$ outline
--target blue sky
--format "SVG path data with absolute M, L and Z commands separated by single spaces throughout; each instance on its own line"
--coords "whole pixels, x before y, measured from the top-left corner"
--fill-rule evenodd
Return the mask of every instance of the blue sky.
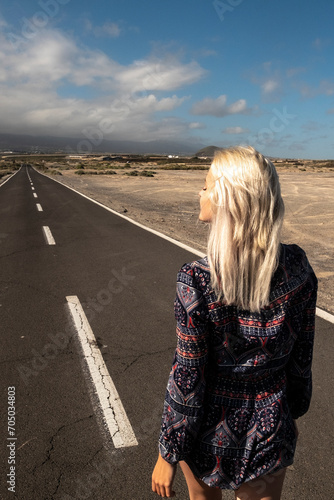
M 334 2 L 327 0 L 310 1 L 272 0 L 193 0 L 171 1 L 147 0 L 98 1 L 76 0 L 0 1 L 0 132 L 82 138 L 98 141 L 102 138 L 147 141 L 163 139 L 191 144 L 225 146 L 237 144 L 251 144 L 262 152 L 273 156 L 303 158 L 334 158 L 334 39 L 333 34 Z

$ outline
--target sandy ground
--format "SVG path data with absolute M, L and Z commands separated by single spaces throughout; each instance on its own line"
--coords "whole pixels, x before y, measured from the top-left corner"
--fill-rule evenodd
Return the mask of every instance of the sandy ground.
M 168 235 L 196 249 L 205 251 L 208 229 L 208 225 L 198 221 L 198 208 L 199 204 L 198 193 L 202 186 L 206 175 L 206 171 L 166 171 L 160 170 L 152 177 L 133 177 L 125 175 L 121 170 L 115 175 L 75 175 L 73 171 L 63 171 L 63 175 L 55 178 L 119 212 L 124 213 L 131 218 Z M 318 306 L 334 314 L 334 172 L 288 171 L 278 169 L 286 208 L 286 214 L 282 240 L 286 243 L 295 243 L 301 246 L 306 252 L 319 280 Z

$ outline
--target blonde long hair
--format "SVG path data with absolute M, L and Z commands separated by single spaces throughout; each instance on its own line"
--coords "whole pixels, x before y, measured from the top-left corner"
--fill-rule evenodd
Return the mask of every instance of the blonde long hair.
M 281 230 L 284 214 L 284 208 L 278 176 L 273 163 L 251 147 L 240 146 L 217 151 L 210 169 L 215 182 L 208 188 L 212 214 L 208 245 L 208 258 L 211 271 L 211 284 L 219 299 L 243 309 L 256 312 L 269 303 L 270 283 L 278 264 Z

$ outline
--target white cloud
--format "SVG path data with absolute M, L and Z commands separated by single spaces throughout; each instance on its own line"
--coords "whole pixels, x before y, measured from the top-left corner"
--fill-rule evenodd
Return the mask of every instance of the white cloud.
M 19 45 L 13 45 L 0 31 L 0 92 L 2 103 L 2 110 L 0 118 L 0 132 L 77 137 L 81 137 L 85 130 L 98 131 L 103 128 L 104 139 L 152 140 L 158 138 L 180 138 L 181 134 L 186 135 L 190 128 L 189 123 L 174 117 L 163 118 L 160 113 L 172 111 L 181 105 L 189 97 L 176 95 L 175 91 L 192 84 L 206 73 L 197 62 L 185 63 L 173 56 L 165 56 L 162 60 L 155 57 L 135 61 L 127 66 L 120 64 L 101 51 L 89 49 L 81 46 L 72 38 L 55 29 L 45 29 L 37 32 L 30 38 L 24 38 Z M 76 95 L 77 88 L 87 86 L 91 98 L 78 98 L 63 97 L 66 90 L 66 95 Z
M 319 85 L 319 90 L 321 94 L 324 94 L 328 96 L 334 95 L 334 82 L 327 80 L 322 80 Z
M 193 52 L 195 58 L 196 57 L 208 57 L 217 56 L 218 54 L 219 53 L 215 50 L 203 48 Z
M 252 110 L 247 107 L 246 99 L 240 99 L 229 105 L 227 105 L 227 95 L 222 95 L 215 99 L 211 98 L 206 98 L 194 104 L 191 111 L 193 115 L 209 115 L 219 117 L 223 117 L 228 115 L 237 114 L 249 114 Z
M 312 46 L 317 49 L 320 49 L 322 45 L 321 39 L 320 38 L 316 38 L 312 43 Z
M 248 73 L 248 77 L 252 83 L 259 86 L 261 90 L 262 98 L 265 102 L 272 102 L 279 101 L 281 97 L 283 88 L 283 79 L 280 70 L 275 68 L 272 61 L 268 61 L 255 68 Z
M 262 90 L 265 94 L 269 94 L 275 92 L 279 87 L 279 82 L 276 80 L 271 78 L 263 82 L 261 86 Z
M 298 84 L 297 88 L 298 88 L 303 98 L 313 98 L 317 96 L 318 95 L 325 95 L 330 96 L 334 95 L 334 82 L 326 79 L 320 81 L 317 87 L 313 87 L 303 82 Z
M 177 99 L 158 99 L 152 95 L 141 97 L 128 96 L 116 97 L 108 97 L 92 100 L 60 98 L 56 92 L 35 86 L 3 89 L 0 85 L 0 89 L 4 102 L 2 115 L 7 119 L 0 122 L 0 132 L 17 133 L 26 133 L 34 135 L 53 135 L 61 137 L 85 137 L 89 135 L 99 134 L 101 130 L 105 139 L 127 139 L 143 141 L 171 137 L 178 138 L 188 130 L 188 124 L 172 117 L 156 120 L 155 113 L 166 110 L 171 110 L 179 104 Z
M 206 128 L 204 124 L 199 122 L 193 122 L 189 123 L 189 128 L 192 129 L 202 129 Z
M 183 65 L 179 60 L 172 58 L 168 58 L 165 60 L 151 59 L 145 60 L 137 60 L 128 67 L 124 67 L 117 72 L 115 79 L 119 87 L 125 91 L 139 92 L 144 91 L 165 91 L 174 90 L 194 83 L 204 76 L 205 72 L 201 66 L 195 61 Z
M 249 132 L 249 130 L 245 128 L 239 127 L 241 126 L 238 126 L 234 127 L 228 127 L 223 130 L 222 129 L 222 133 L 227 134 L 241 134 Z
M 159 102 L 155 96 L 156 104 L 155 109 L 158 111 L 170 111 L 180 106 L 187 98 L 187 97 L 178 98 L 176 95 L 171 96 L 173 97 L 162 98 Z
M 91 22 L 90 20 L 86 19 L 84 22 L 86 30 L 86 31 L 91 32 L 97 37 L 104 37 L 104 36 L 113 38 L 117 38 L 119 37 L 121 33 L 121 29 L 118 23 L 108 21 L 103 24 L 104 25 L 98 26 L 94 26 Z
M 305 123 L 300 127 L 307 132 L 311 132 L 318 131 L 327 127 L 325 125 L 320 123 L 313 120 L 309 120 L 309 121 Z
M 286 76 L 289 78 L 291 78 L 300 74 L 306 71 L 306 68 L 304 67 L 293 67 L 286 70 Z
M 8 26 L 7 22 L 5 20 L 2 16 L 0 12 L 0 28 L 3 28 Z
M 1 80 L 17 84 L 22 84 L 34 81 L 40 82 L 49 87 L 51 83 L 58 84 L 64 79 L 81 85 L 90 84 L 103 76 L 107 77 L 111 75 L 115 64 L 102 53 L 82 50 L 76 45 L 74 41 L 55 30 L 39 31 L 32 39 L 28 39 L 20 44 L 20 51 L 4 37 L 0 37 L 1 44 L 0 49 L 0 61 L 6 77 Z
M 306 144 L 302 141 L 297 141 L 292 143 L 288 146 L 289 151 L 298 152 L 306 151 Z
M 320 51 L 321 50 L 325 48 L 332 43 L 331 42 L 331 41 L 328 37 L 327 39 L 318 37 L 314 40 L 313 40 L 312 44 L 313 48 L 314 48 Z
M 94 33 L 98 36 L 109 36 L 113 38 L 116 38 L 120 36 L 121 30 L 118 24 L 110 22 L 108 22 L 103 25 L 95 28 Z
M 46 79 L 47 85 L 51 82 L 59 82 L 64 79 L 78 86 L 89 85 L 94 85 L 113 91 L 120 90 L 124 93 L 130 93 L 148 91 L 170 91 L 195 83 L 205 74 L 205 70 L 196 62 L 184 63 L 174 57 L 171 57 L 137 60 L 128 66 L 123 66 L 110 58 L 102 51 L 88 49 L 77 45 L 74 40 L 55 30 L 41 30 L 33 38 L 25 40 L 18 51 L 5 37 L 0 35 L 0 61 L 2 69 L 1 77 L 3 81 L 11 80 L 18 81 L 23 78 L 27 81 Z

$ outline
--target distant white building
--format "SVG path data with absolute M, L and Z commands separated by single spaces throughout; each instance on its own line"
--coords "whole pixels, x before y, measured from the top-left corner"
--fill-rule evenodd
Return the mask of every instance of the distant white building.
M 67 158 L 70 159 L 83 159 L 81 160 L 87 159 L 87 157 L 82 155 L 68 155 Z

